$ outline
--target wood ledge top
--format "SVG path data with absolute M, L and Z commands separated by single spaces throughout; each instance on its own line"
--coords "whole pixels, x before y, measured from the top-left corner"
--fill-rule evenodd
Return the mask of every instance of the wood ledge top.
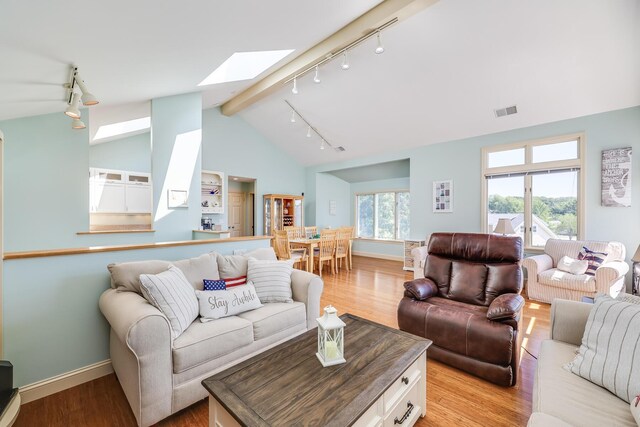
M 7 252 L 3 254 L 3 260 L 11 260 L 31 258 L 72 255 L 131 250 L 161 248 L 183 246 L 199 245 L 215 243 L 221 243 L 258 240 L 271 240 L 272 236 L 248 236 L 244 237 L 239 237 L 219 239 L 193 240 L 162 242 L 124 245 L 102 246 L 96 246 L 77 248 L 69 248 L 45 250 L 14 252 Z
M 77 232 L 76 235 L 83 235 L 104 234 L 110 234 L 133 233 L 152 233 L 156 231 L 152 229 L 123 229 L 121 230 L 105 230 L 85 231 Z

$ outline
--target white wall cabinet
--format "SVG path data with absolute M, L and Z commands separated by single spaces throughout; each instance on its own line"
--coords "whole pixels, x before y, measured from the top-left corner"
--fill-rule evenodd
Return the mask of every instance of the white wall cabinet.
M 152 190 L 150 173 L 122 171 L 91 168 L 90 173 L 90 213 L 116 213 L 139 214 L 147 214 L 152 212 Z
M 210 214 L 214 213 L 219 214 L 224 214 L 225 190 L 225 181 L 223 172 L 202 170 L 201 175 L 201 209 L 203 214 Z

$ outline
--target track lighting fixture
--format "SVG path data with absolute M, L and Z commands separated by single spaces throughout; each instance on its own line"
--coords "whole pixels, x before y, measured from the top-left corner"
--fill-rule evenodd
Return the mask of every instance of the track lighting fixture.
M 79 105 L 80 97 L 78 93 L 73 93 L 71 102 L 65 111 L 65 114 L 73 119 L 78 119 L 82 116 L 79 110 Z
M 319 76 L 319 67 L 317 64 L 315 67 L 315 75 L 313 79 L 314 83 L 319 83 L 321 82 Z
M 295 76 L 293 80 L 293 84 L 292 93 L 295 95 L 297 95 L 299 92 L 297 88 L 297 76 Z
M 381 42 L 381 38 L 380 31 L 379 29 L 377 32 L 377 46 L 375 50 L 376 55 L 377 54 L 381 54 L 384 52 L 384 48 Z
M 86 127 L 86 125 L 78 118 L 74 118 L 72 121 L 72 128 L 75 129 L 85 129 Z
M 341 152 L 345 151 L 344 147 L 335 147 L 326 140 L 320 133 L 317 128 L 314 127 L 303 117 L 288 100 L 283 100 L 291 110 L 291 122 L 296 122 L 296 116 L 307 126 L 306 139 L 307 137 L 310 141 L 314 132 L 320 140 L 320 149 L 325 150 L 326 146 L 333 148 L 337 152 Z
M 350 67 L 348 60 L 348 52 L 346 49 L 343 53 L 343 60 L 341 66 L 342 69 L 344 70 L 348 70 Z

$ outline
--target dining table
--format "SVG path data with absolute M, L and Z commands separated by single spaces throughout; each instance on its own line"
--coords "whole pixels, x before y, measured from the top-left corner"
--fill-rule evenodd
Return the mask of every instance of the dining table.
M 291 247 L 300 248 L 306 248 L 309 255 L 308 261 L 306 265 L 308 272 L 313 272 L 314 260 L 314 249 L 318 247 L 321 238 L 292 238 L 288 240 L 291 246 Z M 348 269 L 350 269 L 352 264 L 351 255 L 351 248 L 353 239 L 349 240 L 348 254 L 347 258 L 348 260 Z

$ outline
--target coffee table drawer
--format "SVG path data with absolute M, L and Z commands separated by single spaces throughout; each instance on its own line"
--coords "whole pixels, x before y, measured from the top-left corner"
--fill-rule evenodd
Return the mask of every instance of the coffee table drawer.
M 388 413 L 390 409 L 394 407 L 403 396 L 420 378 L 422 374 L 419 363 L 422 358 L 418 358 L 384 393 L 384 414 Z
M 421 414 L 423 410 L 420 400 L 420 381 L 415 381 L 409 391 L 404 394 L 387 416 L 384 421 L 384 427 L 411 426 L 415 423 L 417 419 Z
M 377 400 L 353 425 L 352 427 L 379 427 L 383 426 L 383 419 L 384 415 L 382 398 Z

